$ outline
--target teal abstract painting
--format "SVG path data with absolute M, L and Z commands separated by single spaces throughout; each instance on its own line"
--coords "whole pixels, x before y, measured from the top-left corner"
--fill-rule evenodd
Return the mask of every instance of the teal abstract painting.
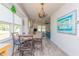
M 76 34 L 76 20 L 77 18 L 76 11 L 73 11 L 65 15 L 64 16 L 57 19 L 57 31 L 59 32 L 72 34 Z

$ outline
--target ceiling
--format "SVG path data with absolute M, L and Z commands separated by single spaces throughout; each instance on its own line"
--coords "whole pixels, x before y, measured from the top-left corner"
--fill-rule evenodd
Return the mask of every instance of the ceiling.
M 33 20 L 39 20 L 40 18 L 39 19 L 38 14 L 40 11 L 41 7 L 40 3 L 22 3 L 24 4 L 19 4 L 19 5 L 22 9 L 24 12 L 25 13 L 26 13 L 29 18 Z M 59 8 L 64 4 L 60 3 L 45 3 L 44 6 L 44 10 L 47 15 L 47 17 L 43 19 L 48 19 L 48 17 L 50 17 L 57 9 L 58 11 L 58 7 Z

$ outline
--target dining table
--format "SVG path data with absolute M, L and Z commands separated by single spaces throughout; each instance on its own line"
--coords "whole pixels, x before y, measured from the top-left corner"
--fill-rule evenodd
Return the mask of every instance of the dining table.
M 21 39 L 25 41 L 28 40 L 32 40 L 33 39 L 33 35 L 29 35 L 31 34 L 27 35 L 19 35 L 19 39 Z

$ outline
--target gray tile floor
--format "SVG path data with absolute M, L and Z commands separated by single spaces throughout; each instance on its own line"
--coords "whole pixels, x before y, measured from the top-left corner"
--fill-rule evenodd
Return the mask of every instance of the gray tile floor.
M 42 51 L 37 49 L 35 49 L 34 55 L 37 56 L 67 56 L 61 49 L 57 47 L 54 43 L 49 40 L 45 38 L 43 40 L 43 50 Z M 16 51 L 15 56 L 18 56 L 18 52 L 17 53 Z M 27 56 L 26 53 L 25 56 Z
M 35 51 L 35 55 L 38 56 L 66 56 L 66 54 L 61 50 L 52 42 L 47 39 L 44 38 L 43 41 L 43 51 L 37 50 Z

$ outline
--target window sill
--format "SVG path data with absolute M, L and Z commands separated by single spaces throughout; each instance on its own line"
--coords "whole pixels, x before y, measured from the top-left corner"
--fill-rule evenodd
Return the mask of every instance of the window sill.
M 2 39 L 0 37 L 0 43 L 4 43 L 9 40 L 11 40 L 11 37 L 7 37 Z

